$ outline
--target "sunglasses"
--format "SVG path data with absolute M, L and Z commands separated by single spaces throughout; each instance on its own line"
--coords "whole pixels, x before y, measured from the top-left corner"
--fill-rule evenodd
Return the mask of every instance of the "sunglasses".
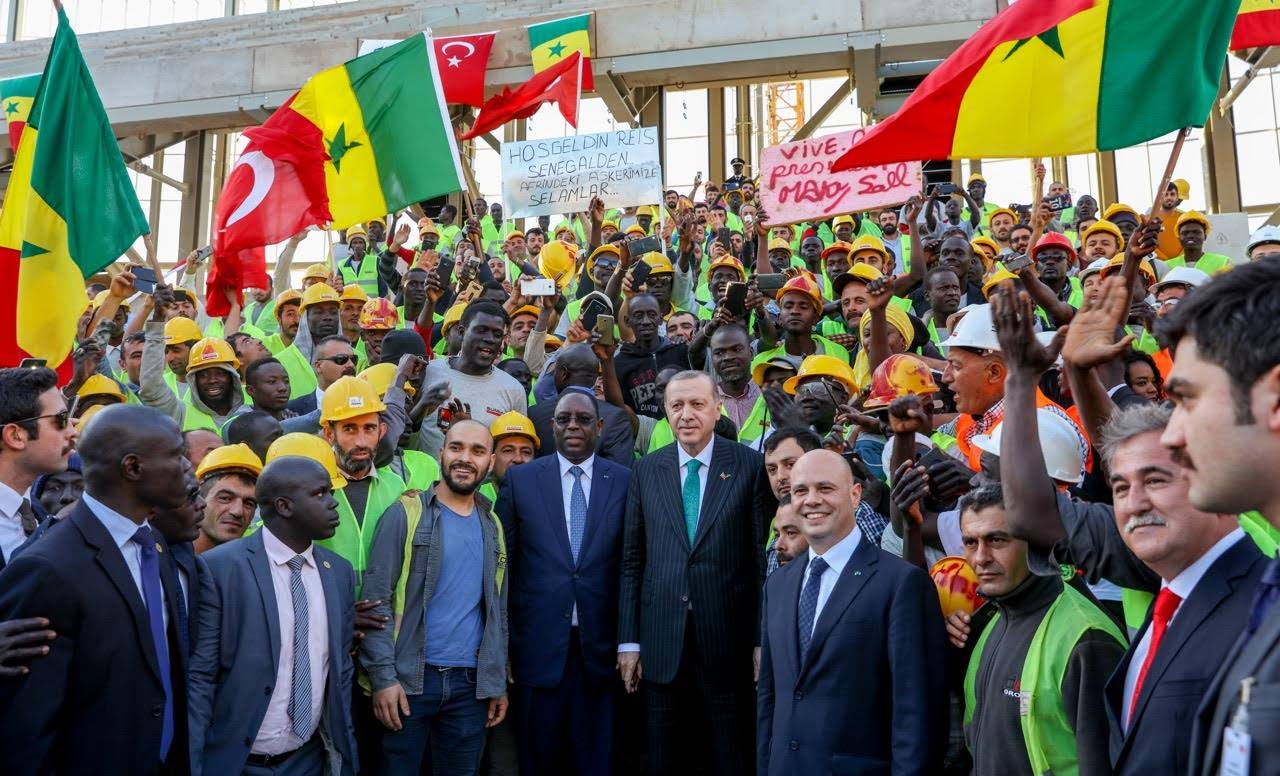
M 350 363 L 355 363 L 358 359 L 353 355 L 343 354 L 331 357 L 317 358 L 318 361 L 328 361 L 340 366 L 344 366 Z
M 10 422 L 13 424 L 19 424 L 38 421 L 47 418 L 52 418 L 54 426 L 58 430 L 65 430 L 68 426 L 71 419 L 74 415 L 79 403 L 79 397 L 76 397 L 70 406 L 56 413 L 31 417 L 13 421 Z

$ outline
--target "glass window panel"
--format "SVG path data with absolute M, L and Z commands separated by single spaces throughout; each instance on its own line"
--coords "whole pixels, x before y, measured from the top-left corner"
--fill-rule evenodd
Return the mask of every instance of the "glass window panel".
M 1276 126 L 1274 83 L 1272 71 L 1268 70 L 1261 73 L 1242 91 L 1232 105 L 1232 110 L 1235 130 L 1239 133 L 1261 130 L 1273 130 Z
M 1275 183 L 1280 177 L 1280 152 L 1277 145 L 1277 134 L 1275 130 L 1240 134 L 1236 136 L 1237 156 L 1240 161 L 1239 174 L 1242 202 L 1245 207 L 1268 204 L 1274 202 L 1278 199 Z
M 667 138 L 665 146 L 665 164 L 664 175 L 667 187 L 686 193 L 691 188 L 696 173 L 702 170 L 704 179 L 707 179 L 708 159 L 708 145 L 706 135 L 694 138 Z

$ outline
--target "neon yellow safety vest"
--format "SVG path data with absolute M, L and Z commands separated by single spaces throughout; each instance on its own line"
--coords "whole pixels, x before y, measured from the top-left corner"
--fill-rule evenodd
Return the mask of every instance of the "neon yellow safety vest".
M 842 346 L 820 335 L 814 335 L 815 346 L 815 354 L 829 355 L 841 359 L 847 363 L 850 361 L 848 351 Z M 776 357 L 782 358 L 788 356 L 785 350 L 785 344 L 781 344 L 773 349 L 757 355 L 756 361 L 761 362 Z
M 357 519 L 342 489 L 335 492 L 340 520 L 334 536 L 316 543 L 333 551 L 351 563 L 357 575 L 357 600 L 363 583 L 363 573 L 367 566 L 367 558 L 377 524 L 385 510 L 397 501 L 406 490 L 405 481 L 385 467 L 381 467 L 377 472 L 369 491 L 362 521 Z
M 402 478 L 406 484 L 406 489 L 421 491 L 432 487 L 440 480 L 440 471 L 438 462 L 425 452 L 414 450 L 404 450 L 400 455 L 403 466 Z
M 263 303 L 252 301 L 245 306 L 243 313 L 245 322 L 253 325 L 266 334 L 275 334 L 278 329 L 278 322 L 275 316 L 275 303 L 273 299 Z
M 184 413 L 181 431 L 185 432 L 199 429 L 206 429 L 218 433 L 219 429 L 214 421 L 213 416 L 197 408 L 192 402 L 189 394 L 183 398 Z
M 653 453 L 659 449 L 675 442 L 674 433 L 666 418 L 660 418 L 656 424 L 651 434 L 649 443 L 646 453 Z M 724 417 L 729 417 L 722 405 L 721 414 Z M 762 403 L 764 397 L 760 397 L 757 403 Z
M 1239 515 L 1238 519 L 1241 527 L 1252 539 L 1264 555 L 1274 558 L 1280 545 L 1280 532 L 1265 519 L 1259 512 L 1251 511 Z
M 1230 268 L 1232 264 L 1231 260 L 1227 255 L 1205 252 L 1193 267 L 1211 276 Z M 1188 266 L 1184 254 L 1165 261 L 1166 265 L 1169 269 Z
M 400 625 L 403 620 L 404 606 L 408 578 L 414 554 L 414 538 L 423 513 L 423 501 L 418 493 L 402 495 L 399 500 L 406 514 L 406 532 L 401 571 L 395 587 L 393 605 L 394 618 L 393 638 L 398 638 Z M 486 516 L 492 521 L 496 529 L 499 554 L 495 572 L 496 592 L 500 595 L 504 581 L 507 562 L 507 555 L 504 532 L 501 522 L 489 511 Z
M 360 263 L 358 272 L 347 264 L 349 260 L 345 260 L 338 265 L 344 285 L 357 284 L 371 298 L 379 296 L 379 283 L 376 256 L 366 253 Z
M 761 437 L 770 425 L 768 409 L 762 393 L 756 400 L 749 414 L 738 432 L 738 441 L 743 444 L 750 445 Z
M 1071 654 L 1081 637 L 1090 629 L 1107 633 L 1123 646 L 1127 641 L 1111 619 L 1072 587 L 1064 585 L 1063 591 L 1048 609 L 1033 637 L 1023 664 L 1021 679 L 1022 711 L 1020 721 L 1032 773 L 1059 776 L 1079 776 L 1075 734 L 1061 695 L 1061 688 Z M 970 724 L 976 705 L 976 678 L 986 642 L 999 620 L 998 614 L 984 629 L 970 658 L 964 681 L 965 705 L 964 724 Z
M 285 369 L 290 381 L 290 400 L 313 393 L 319 385 L 313 369 L 296 345 L 290 345 L 274 355 Z
M 273 356 L 278 356 L 279 353 L 290 346 L 284 343 L 281 333 L 277 332 L 270 335 L 262 339 L 262 343 Z

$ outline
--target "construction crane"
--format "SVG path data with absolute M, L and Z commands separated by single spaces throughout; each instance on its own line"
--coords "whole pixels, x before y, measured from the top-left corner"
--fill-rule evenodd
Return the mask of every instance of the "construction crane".
M 804 82 L 799 81 L 787 81 L 767 83 L 767 120 L 768 146 L 789 141 L 806 121 Z

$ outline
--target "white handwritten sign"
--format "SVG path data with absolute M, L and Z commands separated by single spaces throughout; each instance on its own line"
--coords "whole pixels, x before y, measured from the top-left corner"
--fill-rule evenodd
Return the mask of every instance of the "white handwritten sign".
M 660 202 L 662 176 L 656 127 L 643 127 L 567 137 L 505 143 L 501 146 L 503 193 L 509 217 L 516 218 L 585 211 L 593 197 L 600 197 L 607 207 L 622 207 Z
M 830 164 L 860 139 L 865 130 L 857 129 L 831 135 L 792 142 L 764 148 L 762 154 L 760 195 L 770 224 L 787 224 L 826 219 L 838 215 L 879 208 L 902 203 L 921 190 L 922 165 L 918 162 L 902 163 L 854 169 L 837 173 L 830 172 Z

